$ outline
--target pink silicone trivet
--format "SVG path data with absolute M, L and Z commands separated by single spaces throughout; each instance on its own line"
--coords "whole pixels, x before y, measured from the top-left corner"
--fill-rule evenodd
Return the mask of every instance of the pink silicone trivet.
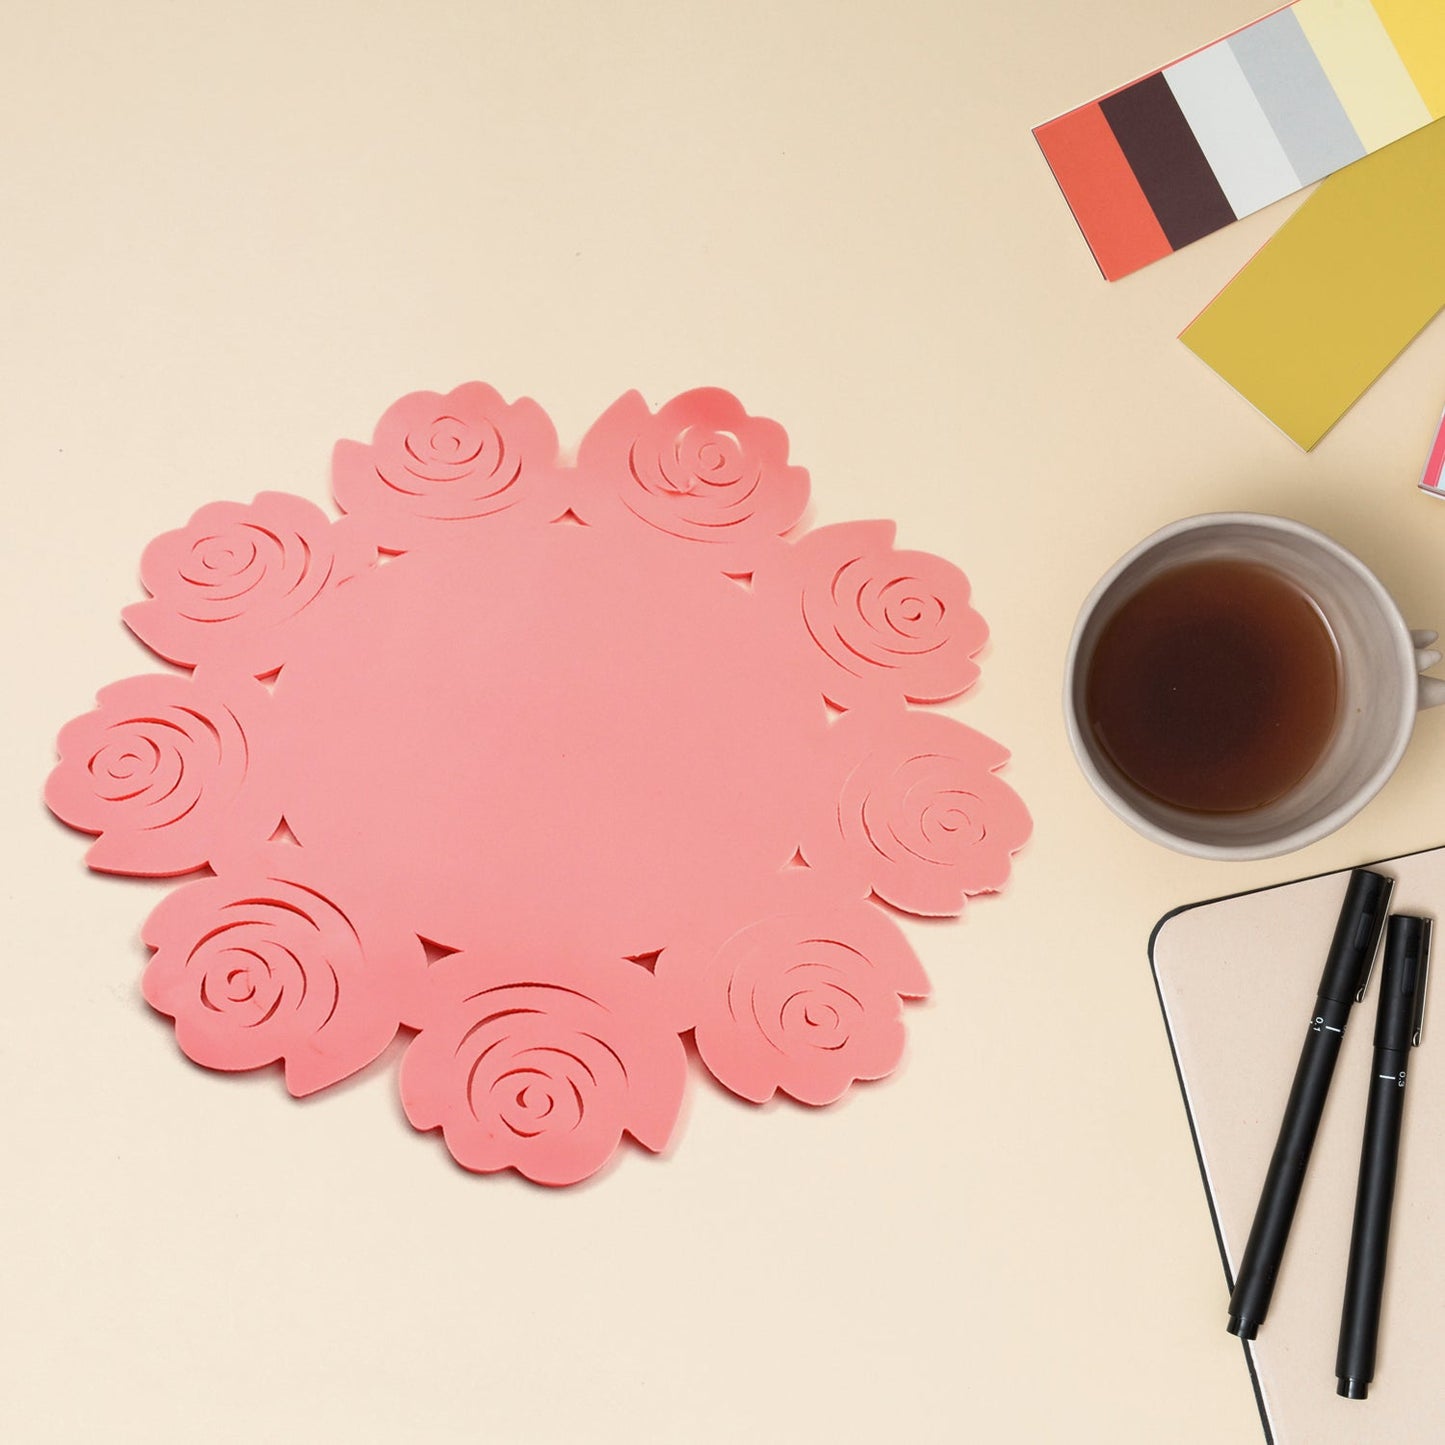
M 146 923 L 145 998 L 174 1021 L 179 1047 L 198 1064 L 231 1071 L 281 1064 L 293 1095 L 326 1088 L 378 1058 L 402 1027 L 415 1031 L 399 1070 L 404 1110 L 417 1129 L 439 1128 L 461 1165 L 567 1185 L 601 1168 L 625 1134 L 655 1152 L 667 1145 L 684 1093 L 688 1031 L 706 1068 L 740 1097 L 824 1103 L 895 1068 L 904 1045 L 900 1000 L 926 995 L 929 981 L 885 904 L 920 915 L 958 915 L 968 895 L 998 890 L 1031 826 L 1021 801 L 996 775 L 1005 750 L 950 718 L 909 705 L 953 699 L 973 683 L 986 634 L 962 572 L 933 555 L 894 549 L 892 522 L 844 523 L 785 540 L 808 502 L 807 472 L 788 463 L 786 434 L 718 389 L 687 392 L 653 413 L 635 392 L 620 398 L 586 434 L 575 467 L 560 463 L 555 429 L 540 408 L 472 382 L 446 395 L 413 393 L 386 411 L 370 444 L 339 442 L 332 462 L 339 521 L 297 496 L 263 492 L 251 504 L 213 503 L 145 549 L 141 574 L 150 598 L 125 609 L 126 623 L 159 656 L 191 670 L 131 678 L 101 690 L 98 708 L 64 727 L 46 801 L 65 823 L 96 836 L 86 862 L 108 872 L 158 877 L 207 870 L 164 900 Z

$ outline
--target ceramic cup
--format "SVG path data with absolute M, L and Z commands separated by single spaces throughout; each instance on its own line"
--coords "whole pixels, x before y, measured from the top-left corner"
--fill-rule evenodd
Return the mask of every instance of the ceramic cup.
M 1324 534 L 1289 519 L 1250 513 L 1221 513 L 1192 517 L 1171 524 L 1139 543 L 1106 573 L 1083 604 L 1066 656 L 1064 705 L 1067 730 L 1077 761 L 1095 790 L 1114 812 L 1144 836 L 1177 850 L 1205 858 L 1242 860 L 1269 857 L 1298 849 L 1323 838 L 1355 815 L 1382 787 L 1404 754 L 1419 709 L 1445 703 L 1445 680 L 1419 676 L 1440 660 L 1431 632 L 1411 632 L 1385 587 L 1358 559 Z M 1084 713 L 1085 684 L 1094 649 L 1105 625 L 1122 603 L 1161 572 L 1180 564 L 1224 560 L 1258 564 L 1286 577 L 1311 598 L 1331 628 L 1339 652 L 1340 688 L 1333 734 L 1318 762 L 1298 785 L 1266 806 L 1244 812 L 1211 814 L 1186 811 L 1156 799 L 1132 784 L 1097 746 Z

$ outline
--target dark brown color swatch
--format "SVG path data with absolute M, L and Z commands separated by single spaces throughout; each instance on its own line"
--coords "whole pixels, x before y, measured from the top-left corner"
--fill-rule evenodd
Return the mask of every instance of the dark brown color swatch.
M 1177 249 L 1233 222 L 1237 219 L 1162 72 L 1148 77 L 1103 100 L 1099 105 L 1170 244 Z

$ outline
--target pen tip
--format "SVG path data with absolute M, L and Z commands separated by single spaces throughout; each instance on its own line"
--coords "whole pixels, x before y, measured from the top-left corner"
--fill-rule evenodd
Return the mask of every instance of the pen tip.
M 1363 1400 L 1367 1398 L 1369 1381 L 1351 1377 L 1338 1378 L 1337 1385 L 1337 1394 L 1344 1398 L 1354 1400 Z
M 1238 1337 L 1243 1340 L 1253 1340 L 1256 1336 L 1259 1322 L 1237 1315 L 1229 1315 L 1227 1329 L 1230 1334 Z

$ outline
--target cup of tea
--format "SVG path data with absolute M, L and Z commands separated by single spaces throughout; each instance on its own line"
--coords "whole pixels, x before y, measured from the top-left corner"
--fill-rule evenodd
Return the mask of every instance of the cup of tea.
M 1445 680 L 1419 676 L 1440 660 L 1434 633 L 1410 631 L 1385 587 L 1363 563 L 1326 535 L 1290 519 L 1251 513 L 1219 513 L 1176 521 L 1138 544 L 1105 574 L 1082 606 L 1067 653 L 1064 704 L 1068 736 L 1083 773 L 1113 811 L 1143 835 L 1185 853 L 1213 859 L 1256 859 L 1296 850 L 1324 837 L 1356 814 L 1382 787 L 1405 752 L 1419 708 L 1445 703 Z

